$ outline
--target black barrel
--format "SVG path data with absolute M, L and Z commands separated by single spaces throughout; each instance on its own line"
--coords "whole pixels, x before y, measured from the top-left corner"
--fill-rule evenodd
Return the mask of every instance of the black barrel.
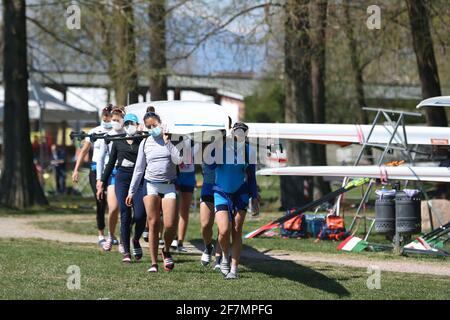
M 382 194 L 378 196 L 375 202 L 375 223 L 374 227 L 376 232 L 382 234 L 395 234 L 395 195 L 391 194 Z
M 398 233 L 409 234 L 421 233 L 421 201 L 419 191 L 415 196 L 410 196 L 403 191 L 398 191 L 395 197 L 396 225 L 396 230 Z

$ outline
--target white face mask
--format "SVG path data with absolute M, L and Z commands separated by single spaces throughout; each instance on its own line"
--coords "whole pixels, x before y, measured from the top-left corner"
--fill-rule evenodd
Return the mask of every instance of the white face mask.
M 101 126 L 102 124 L 103 128 L 108 129 L 108 130 L 112 128 L 112 126 L 111 121 L 108 122 L 102 121 Z
M 125 127 L 125 130 L 128 135 L 133 135 L 135 134 L 137 130 L 137 126 L 133 125 L 129 125 Z
M 122 123 L 117 121 L 112 120 L 112 128 L 117 131 L 121 129 L 122 129 Z

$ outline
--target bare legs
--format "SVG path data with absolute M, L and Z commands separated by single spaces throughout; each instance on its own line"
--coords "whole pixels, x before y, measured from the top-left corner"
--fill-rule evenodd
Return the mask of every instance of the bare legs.
M 180 192 L 181 197 L 179 207 L 179 213 L 178 234 L 178 241 L 183 242 L 184 242 L 188 225 L 189 219 L 189 213 L 190 207 L 192 200 L 192 193 L 190 192 Z
M 107 193 L 108 213 L 108 225 L 110 236 L 113 237 L 115 236 L 115 232 L 118 221 L 119 209 L 119 204 L 116 197 L 115 191 L 115 187 L 114 185 L 110 185 L 107 189 Z
M 147 214 L 147 220 L 149 232 L 149 247 L 151 260 L 152 264 L 157 264 L 158 244 L 159 237 L 160 217 L 161 207 L 163 211 L 164 235 L 164 251 L 168 252 L 170 248 L 170 245 L 175 236 L 176 230 L 176 223 L 177 219 L 176 212 L 176 199 L 166 198 L 161 199 L 159 196 L 153 195 L 144 196 L 144 203 Z

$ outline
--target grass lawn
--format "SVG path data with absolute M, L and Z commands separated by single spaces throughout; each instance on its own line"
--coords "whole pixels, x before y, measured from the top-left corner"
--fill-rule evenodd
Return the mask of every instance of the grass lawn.
M 175 270 L 170 273 L 147 274 L 146 270 L 150 264 L 146 255 L 144 262 L 123 266 L 120 261 L 120 254 L 116 252 L 102 253 L 92 245 L 65 244 L 40 240 L 11 240 L 5 239 L 0 241 L 1 276 L 0 281 L 0 299 L 187 299 L 390 299 L 447 299 L 450 295 L 450 278 L 443 277 L 383 272 L 381 276 L 381 290 L 368 290 L 366 283 L 368 276 L 366 270 L 320 264 L 299 264 L 271 260 L 265 261 L 244 261 L 241 270 L 241 278 L 237 281 L 227 281 L 211 269 L 202 267 L 199 263 L 198 256 L 185 254 L 174 256 L 177 263 Z M 67 268 L 72 265 L 79 266 L 81 275 L 81 288 L 77 290 L 68 290 L 67 285 Z

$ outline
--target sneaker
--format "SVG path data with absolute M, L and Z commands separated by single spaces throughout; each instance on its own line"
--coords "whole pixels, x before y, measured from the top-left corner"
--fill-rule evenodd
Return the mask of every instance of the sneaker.
M 106 241 L 106 240 L 103 236 L 99 236 L 98 239 L 98 244 L 100 247 L 104 247 L 103 246 Z
M 107 238 L 109 239 L 107 240 L 103 243 L 102 247 L 104 251 L 111 251 L 112 245 L 112 240 L 111 238 Z
M 222 260 L 220 264 L 220 269 L 221 273 L 225 276 L 230 272 L 230 265 L 228 260 L 222 259 Z
M 148 242 L 149 240 L 149 233 L 148 229 L 145 229 L 142 235 L 145 242 Z
M 119 247 L 118 249 L 121 254 L 125 254 L 125 250 L 123 244 L 121 243 L 120 242 Z
M 174 262 L 170 253 L 171 252 L 164 252 L 164 249 L 162 249 L 161 252 L 163 258 L 164 268 L 166 271 L 170 271 L 173 270 L 174 266 Z
M 131 258 L 130 254 L 124 254 L 122 261 L 123 263 L 127 264 L 131 263 Z
M 205 248 L 202 254 L 201 259 L 201 264 L 206 267 L 207 266 L 209 265 L 212 259 L 212 254 L 214 247 L 213 245 L 210 245 L 210 248 L 206 247 Z M 220 268 L 220 263 L 219 266 Z
M 171 246 L 173 249 L 177 249 L 178 247 L 178 239 L 177 241 L 176 239 L 172 241 Z
M 214 269 L 216 271 L 220 271 L 220 266 L 222 257 L 220 256 L 216 256 L 216 259 Z
M 236 271 L 236 274 L 235 272 L 231 272 L 231 271 L 226 275 L 225 279 L 229 280 L 238 279 L 238 275 Z
M 142 259 L 143 254 L 142 247 L 140 245 L 139 241 L 135 240 L 133 240 L 133 255 L 136 260 L 139 261 Z
M 182 242 L 178 241 L 177 250 L 179 252 L 188 252 L 188 250 L 184 247 Z
M 152 264 L 151 266 L 147 271 L 151 273 L 157 273 L 158 271 L 158 265 L 156 264 Z
M 159 245 L 164 245 L 164 240 L 160 239 L 159 241 Z
M 117 238 L 116 237 L 112 237 L 112 245 L 119 245 L 119 242 Z

